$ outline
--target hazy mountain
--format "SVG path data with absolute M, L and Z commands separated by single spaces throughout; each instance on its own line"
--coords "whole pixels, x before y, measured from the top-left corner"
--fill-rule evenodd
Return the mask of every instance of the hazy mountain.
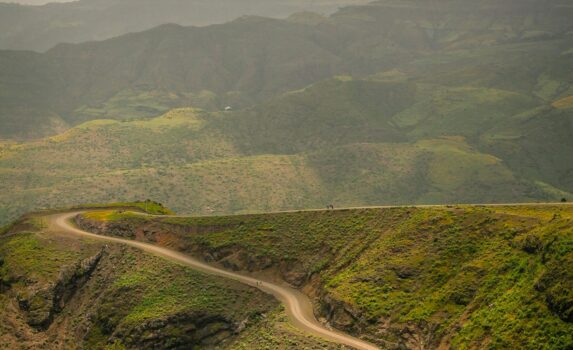
M 226 22 L 244 15 L 256 15 L 274 17 L 285 17 L 295 12 L 306 11 L 315 11 L 319 13 L 331 13 L 341 6 L 366 3 L 367 0 L 217 0 L 81 0 L 72 2 L 52 3 L 41 6 L 29 6 L 14 4 L 0 3 L 0 49 L 20 49 L 44 51 L 59 43 L 76 43 L 93 40 L 101 40 L 132 32 L 142 31 L 166 23 L 200 26 Z
M 0 170 L 5 219 L 34 207 L 71 204 L 80 201 L 103 201 L 152 197 L 180 211 L 229 213 L 322 206 L 330 201 L 341 205 L 552 200 L 570 196 L 573 149 L 571 141 L 573 113 L 571 9 L 562 2 L 482 2 L 456 7 L 457 2 L 380 1 L 375 4 L 344 9 L 329 18 L 303 13 L 285 20 L 248 17 L 221 25 L 198 28 L 169 25 L 100 42 L 60 45 L 44 53 L 0 51 L 0 110 L 1 134 L 6 139 L 27 138 L 69 131 L 52 138 L 15 145 L 7 140 L 0 150 Z M 168 112 L 179 107 L 195 108 Z M 90 119 L 95 122 L 73 127 Z
M 24 5 L 44 5 L 49 3 L 70 2 L 74 0 L 3 0 L 2 3 L 12 3 Z
M 89 119 L 157 116 L 172 107 L 191 105 L 209 109 L 219 109 L 229 105 L 240 108 L 338 74 L 365 75 L 403 65 L 428 55 L 452 53 L 479 48 L 498 48 L 502 45 L 521 43 L 543 43 L 570 39 L 572 8 L 552 1 L 524 3 L 520 1 L 506 2 L 501 5 L 490 2 L 463 7 L 451 7 L 450 2 L 424 3 L 383 1 L 371 5 L 348 8 L 328 18 L 301 15 L 285 20 L 248 17 L 225 24 L 201 28 L 166 25 L 147 31 L 98 42 L 75 45 L 59 45 L 44 54 L 10 51 L 0 51 L 0 121 L 2 125 L 0 138 L 39 136 Z M 503 59 L 504 51 L 500 49 L 490 54 L 493 58 L 489 67 L 481 66 L 485 72 L 495 71 L 495 59 Z M 137 101 L 139 111 L 114 110 L 114 106 L 125 105 L 127 100 Z M 538 71 L 525 71 L 526 79 L 537 80 Z M 560 57 L 561 52 L 551 51 L 548 59 Z M 440 79 L 450 77 L 457 72 L 447 71 Z M 471 79 L 491 78 L 486 74 L 481 77 L 467 76 Z M 520 78 L 512 83 L 518 85 L 527 81 Z M 500 79 L 499 84 L 509 84 L 513 81 Z M 559 79 L 567 81 L 567 76 L 555 74 Z M 538 9 L 540 2 L 546 5 L 543 11 Z M 521 88 L 531 89 L 531 83 Z

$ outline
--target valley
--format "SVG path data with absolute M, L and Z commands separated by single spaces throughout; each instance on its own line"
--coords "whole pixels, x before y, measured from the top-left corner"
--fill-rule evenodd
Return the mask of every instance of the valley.
M 573 145 L 568 135 L 572 109 L 556 109 L 545 102 L 516 92 L 484 88 L 456 88 L 397 81 L 391 76 L 366 79 L 334 79 L 315 84 L 301 91 L 287 93 L 256 108 L 226 112 L 211 112 L 194 108 L 174 109 L 157 118 L 130 121 L 98 120 L 85 123 L 56 136 L 23 143 L 8 143 L 0 150 L 0 221 L 6 222 L 27 211 L 44 207 L 70 206 L 82 202 L 134 201 L 150 198 L 164 203 L 178 212 L 193 214 L 225 214 L 323 207 L 330 202 L 340 206 L 459 203 L 487 203 L 553 201 L 571 197 L 573 186 L 569 176 Z M 485 111 L 498 111 L 484 119 Z

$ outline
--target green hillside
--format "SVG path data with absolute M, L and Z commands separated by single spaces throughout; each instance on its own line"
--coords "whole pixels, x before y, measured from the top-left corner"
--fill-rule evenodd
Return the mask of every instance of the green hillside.
M 328 202 L 341 206 L 419 203 L 478 203 L 558 200 L 570 196 L 571 183 L 565 175 L 570 169 L 571 153 L 566 153 L 569 111 L 552 108 L 547 102 L 511 91 L 473 87 L 456 88 L 390 81 L 377 76 L 364 80 L 332 79 L 273 99 L 252 109 L 234 112 L 212 113 L 194 109 L 177 109 L 155 119 L 130 121 L 99 120 L 87 123 L 54 137 L 34 142 L 4 146 L 0 159 L 2 218 L 7 220 L 34 208 L 72 205 L 83 201 L 98 202 L 153 199 L 164 203 L 180 212 L 209 214 L 324 207 Z M 435 117 L 426 111 L 439 109 L 443 118 L 461 118 L 457 125 L 453 120 L 439 128 L 425 119 Z M 475 119 L 486 111 L 496 111 L 496 117 L 480 121 Z M 554 125 L 543 111 L 555 116 Z M 463 129 L 463 123 L 472 124 L 473 128 Z M 505 129 L 524 137 L 508 135 Z M 539 159 L 549 166 L 538 166 Z M 526 116 L 530 122 L 521 123 Z
M 308 126 L 298 123 L 291 124 L 296 130 L 302 126 L 309 134 L 300 133 L 300 143 L 282 144 L 280 138 L 272 135 L 254 135 L 250 140 L 239 130 L 240 125 L 253 123 L 254 113 L 234 113 L 214 114 L 188 109 L 179 109 L 153 120 L 125 122 L 111 121 L 90 122 L 58 136 L 32 143 L 5 146 L 0 156 L 1 216 L 4 221 L 31 209 L 67 206 L 84 202 L 132 201 L 149 198 L 162 202 L 179 212 L 210 214 L 218 213 L 257 212 L 305 208 L 321 208 L 332 202 L 339 206 L 353 206 L 385 204 L 507 202 L 542 200 L 557 200 L 569 193 L 514 172 L 501 159 L 473 148 L 463 137 L 446 137 L 406 142 L 406 136 L 384 118 L 383 124 L 389 132 L 372 134 L 372 138 L 361 141 L 360 133 L 367 129 L 352 130 L 344 126 L 353 123 L 353 119 L 334 120 L 333 131 L 343 131 L 345 138 L 331 139 L 332 132 L 324 134 L 320 123 Z M 267 127 L 267 132 L 289 131 L 289 126 L 278 126 L 276 130 Z M 367 111 L 354 113 L 357 119 L 371 118 Z M 300 105 L 297 98 L 293 106 L 296 111 Z M 292 154 L 292 144 L 301 148 Z M 236 130 L 226 129 L 232 125 L 238 126 Z M 264 153 L 265 148 L 276 153 Z
M 315 300 L 315 311 L 335 327 L 360 335 L 390 349 L 417 348 L 422 347 L 468 349 L 480 348 L 497 349 L 569 349 L 573 343 L 571 266 L 573 210 L 571 206 L 532 206 L 410 208 L 363 209 L 202 218 L 151 218 L 131 213 L 99 212 L 85 214 L 78 222 L 81 227 L 103 234 L 114 234 L 165 245 L 216 261 L 230 268 L 254 272 L 263 271 L 298 286 Z M 147 235 L 137 235 L 143 230 Z
M 379 0 L 367 4 L 362 0 L 224 0 L 82 0 L 69 3 L 32 6 L 0 3 L 0 349 L 280 349 L 347 349 L 303 333 L 272 296 L 232 280 L 208 275 L 133 248 L 76 237 L 57 225 L 54 212 L 83 211 L 74 218 L 77 227 L 94 233 L 144 241 L 180 251 L 221 267 L 300 289 L 312 300 L 318 322 L 388 349 L 573 349 L 573 205 L 573 130 L 573 7 L 569 0 Z
M 543 100 L 513 91 L 481 87 L 456 87 L 435 85 L 395 78 L 394 73 L 384 73 L 360 80 L 340 77 L 315 84 L 303 90 L 288 93 L 250 109 L 228 112 L 208 112 L 196 109 L 176 109 L 154 119 L 127 121 L 101 120 L 89 122 L 52 138 L 20 144 L 5 144 L 0 155 L 1 218 L 7 220 L 32 209 L 76 204 L 84 201 L 99 202 L 152 199 L 165 203 L 179 212 L 209 214 L 240 213 L 323 207 L 330 203 L 340 206 L 422 203 L 480 203 L 560 200 L 571 196 L 572 184 L 568 176 L 573 152 L 568 152 L 571 109 L 558 109 Z
M 290 283 L 312 298 L 316 315 L 331 326 L 391 349 L 418 348 L 569 349 L 573 344 L 571 265 L 573 207 L 569 205 L 529 205 L 525 206 L 465 206 L 380 208 L 211 217 L 153 217 L 130 211 L 107 208 L 85 213 L 75 219 L 79 227 L 96 233 L 138 239 L 176 249 L 238 271 Z M 303 348 L 316 349 L 342 349 L 304 334 L 288 323 L 283 309 L 269 296 L 229 280 L 208 276 L 135 249 L 68 236 L 50 228 L 46 214 L 30 214 L 0 232 L 0 340 L 3 347 L 26 346 L 49 350 L 55 344 L 68 348 L 109 349 L 185 348 L 191 344 L 204 348 L 233 349 Z
M 55 234 L 48 229 L 45 218 L 29 215 L 0 236 L 0 342 L 0 348 L 5 349 L 28 347 L 38 349 L 53 349 L 59 345 L 68 349 L 143 349 L 166 348 L 182 349 L 194 346 L 209 349 L 266 349 L 274 344 L 289 344 L 294 347 L 343 349 L 304 334 L 287 323 L 284 311 L 271 297 L 255 289 L 230 281 L 206 275 L 142 252 L 118 245 L 107 245 L 93 241 Z
M 283 20 L 248 17 L 225 24 L 201 28 L 169 25 L 100 42 L 59 46 L 43 54 L 9 51 L 0 52 L 0 131 L 6 140 L 0 144 L 0 223 L 30 210 L 81 203 L 154 199 L 182 213 L 223 214 L 311 208 L 393 204 L 522 202 L 526 201 L 554 201 L 572 197 L 573 131 L 571 100 L 573 73 L 571 23 L 563 20 L 571 9 L 559 1 L 472 2 L 471 9 L 448 2 L 387 1 L 342 9 L 328 18 L 302 14 Z M 32 140 L 13 141 L 44 134 L 53 136 Z

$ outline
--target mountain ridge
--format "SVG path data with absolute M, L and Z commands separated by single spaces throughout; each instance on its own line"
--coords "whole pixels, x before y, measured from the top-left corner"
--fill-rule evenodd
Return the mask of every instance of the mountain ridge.
M 297 0 L 280 1 L 272 0 L 268 1 L 252 0 L 207 2 L 203 0 L 194 0 L 180 1 L 168 0 L 169 2 L 152 0 L 140 1 L 116 1 L 82 0 L 73 2 L 53 3 L 40 6 L 33 6 L 4 3 L 0 3 L 0 30 L 0 48 L 44 51 L 61 42 L 75 43 L 93 40 L 103 40 L 131 32 L 146 30 L 161 24 L 172 22 L 181 24 L 202 26 L 230 21 L 242 15 L 258 15 L 274 17 L 286 17 L 293 13 L 303 11 L 313 11 L 321 13 L 329 13 L 335 11 L 338 6 L 367 3 L 367 0 L 316 0 L 312 2 Z
M 570 138 L 572 110 L 566 102 L 573 96 L 570 24 L 559 20 L 569 12 L 554 13 L 560 2 L 545 2 L 552 6 L 549 12 L 536 13 L 528 7 L 510 16 L 500 14 L 487 21 L 465 9 L 435 15 L 422 11 L 427 5 L 409 1 L 406 8 L 390 9 L 376 5 L 348 7 L 331 16 L 296 21 L 247 17 L 225 24 L 196 28 L 170 25 L 101 42 L 61 46 L 43 54 L 16 52 L 0 52 L 0 118 L 3 138 L 21 140 L 4 142 L 0 163 L 3 187 L 4 221 L 39 206 L 74 204 L 61 193 L 96 202 L 136 200 L 150 197 L 191 213 L 233 213 L 316 207 L 333 203 L 345 206 L 416 203 L 551 201 L 572 197 L 573 185 L 570 179 L 573 149 Z M 497 6 L 492 2 L 479 2 L 474 8 Z M 431 3 L 443 12 L 449 2 Z M 549 30 L 552 35 L 531 35 Z M 521 6 L 515 1 L 502 6 Z

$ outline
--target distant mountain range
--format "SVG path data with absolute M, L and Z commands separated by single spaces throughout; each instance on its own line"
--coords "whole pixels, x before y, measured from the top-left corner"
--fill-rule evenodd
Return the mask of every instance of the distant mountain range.
M 55 3 L 70 2 L 74 0 L 4 0 L 1 2 L 6 3 L 14 3 L 22 5 L 30 5 L 37 6 L 44 5 L 50 3 Z
M 5 220 L 33 208 L 88 202 L 101 202 L 153 198 L 179 211 L 205 214 L 321 207 L 329 203 L 344 206 L 384 204 L 479 202 L 547 201 L 571 197 L 573 190 L 573 21 L 573 8 L 565 1 L 435 1 L 429 2 L 386 0 L 363 6 L 348 7 L 328 17 L 308 13 L 298 14 L 283 20 L 249 16 L 224 24 L 200 28 L 168 25 L 99 42 L 59 45 L 45 53 L 0 51 L 0 170 L 0 217 Z
M 319 13 L 331 13 L 341 6 L 363 4 L 369 0 L 215 0 L 80 0 L 71 2 L 50 3 L 42 6 L 27 6 L 42 3 L 42 1 L 29 1 L 24 4 L 4 3 L 0 2 L 0 49 L 12 49 L 44 51 L 59 43 L 76 43 L 94 40 L 102 40 L 128 33 L 141 31 L 166 23 L 200 26 L 230 21 L 243 15 L 256 15 L 274 17 L 286 17 L 294 12 L 307 11 L 315 11 Z
M 564 43 L 557 49 L 566 52 L 571 39 L 573 7 L 565 7 L 552 1 L 526 3 L 515 0 L 500 4 L 490 1 L 455 7 L 456 2 L 383 1 L 366 6 L 347 8 L 328 18 L 309 14 L 294 16 L 286 20 L 248 17 L 225 24 L 201 28 L 164 25 L 148 31 L 123 36 L 105 41 L 73 45 L 59 45 L 44 54 L 14 51 L 0 51 L 0 124 L 0 139 L 42 136 L 87 120 L 105 118 L 119 119 L 158 116 L 172 107 L 187 106 L 216 109 L 229 105 L 245 107 L 293 89 L 299 89 L 317 81 L 341 74 L 359 77 L 394 68 L 416 61 L 419 74 L 425 73 L 423 58 L 439 54 L 466 54 L 471 61 L 471 50 L 491 48 L 489 55 L 496 61 L 504 61 L 504 45 L 523 43 L 546 45 L 560 41 Z M 527 70 L 516 63 L 506 62 L 505 69 L 522 70 L 523 80 L 511 82 L 493 74 L 501 67 L 496 63 L 485 68 L 478 59 L 472 75 L 455 77 L 456 71 L 440 73 L 439 79 L 456 79 L 462 86 L 465 79 L 495 79 L 487 85 L 509 85 L 530 93 L 539 72 Z M 560 71 L 560 65 L 548 67 L 549 60 L 570 61 L 561 51 L 545 54 L 536 52 L 530 59 L 542 69 Z M 126 99 L 138 104 L 138 110 L 130 113 L 109 111 L 111 107 Z M 554 93 L 559 94 L 567 90 L 568 75 L 552 74 L 553 78 L 564 81 Z M 151 104 L 140 101 L 145 93 L 158 95 Z M 482 77 L 475 70 L 487 68 Z M 547 3 L 541 12 L 538 3 Z

